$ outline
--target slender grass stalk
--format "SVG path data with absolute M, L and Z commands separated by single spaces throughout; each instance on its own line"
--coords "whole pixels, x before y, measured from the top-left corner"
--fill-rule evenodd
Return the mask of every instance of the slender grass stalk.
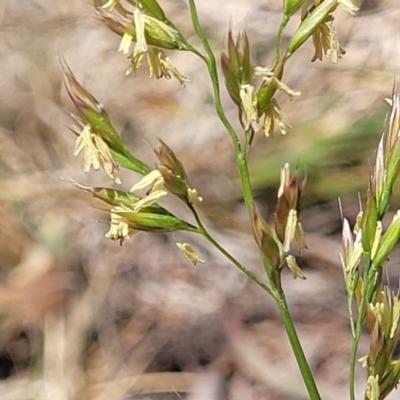
M 308 392 L 312 400 L 320 400 L 321 398 L 319 392 L 315 383 L 313 375 L 307 361 L 292 320 L 288 307 L 286 299 L 283 292 L 280 299 L 277 303 L 284 325 L 286 331 L 292 348 L 296 358 L 298 364 L 305 384 Z
M 364 260 L 364 266 L 365 270 L 364 275 L 364 281 L 363 292 L 359 307 L 358 308 L 358 312 L 356 324 L 355 331 L 353 335 L 352 347 L 350 357 L 349 392 L 350 400 L 355 400 L 355 370 L 357 359 L 357 353 L 362 331 L 362 327 L 365 319 L 367 302 L 371 302 L 370 296 L 372 295 L 369 293 L 371 286 L 371 280 L 368 273 L 369 272 L 371 263 L 370 252 L 364 252 L 363 256 Z
M 199 21 L 197 11 L 194 0 L 188 0 L 193 25 L 196 33 L 201 40 L 209 59 L 206 63 L 210 76 L 213 87 L 215 109 L 221 121 L 227 130 L 233 142 L 236 160 L 240 176 L 245 204 L 250 218 L 252 218 L 254 205 L 247 162 L 246 158 L 248 152 L 242 152 L 239 137 L 224 113 L 220 95 L 219 80 L 215 56 Z M 278 302 L 276 292 L 277 288 L 273 288 L 272 294 L 270 287 L 268 290 L 250 275 L 245 270 L 244 272 L 267 292 L 273 296 L 277 302 L 284 324 L 287 333 L 308 392 L 312 400 L 319 400 L 321 399 L 310 368 L 303 351 L 292 320 L 285 298 L 282 292 Z M 207 231 L 203 230 L 203 236 L 221 251 L 223 251 L 220 246 L 212 237 L 208 236 Z M 266 270 L 271 268 L 262 256 Z M 198 219 L 199 227 L 203 226 Z M 243 266 L 236 265 L 242 270 Z
M 366 302 L 364 296 L 359 306 L 354 338 L 353 336 L 352 347 L 350 357 L 350 365 L 349 386 L 349 390 L 350 400 L 355 400 L 355 368 L 357 360 L 357 353 L 362 331 L 362 325 L 365 317 L 366 309 Z
M 206 62 L 213 87 L 214 103 L 217 113 L 221 121 L 227 130 L 233 142 L 235 154 L 238 155 L 241 150 L 241 146 L 240 141 L 233 126 L 231 125 L 224 112 L 222 105 L 219 87 L 219 79 L 217 69 L 216 59 L 208 40 L 201 27 L 198 17 L 197 11 L 194 0 L 188 0 L 193 26 L 196 33 L 202 42 L 204 48 L 209 58 L 201 58 Z
M 199 228 L 198 232 L 236 266 L 259 286 L 276 300 L 280 314 L 282 318 L 284 325 L 286 331 L 298 364 L 309 395 L 312 400 L 319 400 L 321 399 L 312 374 L 305 356 L 289 311 L 286 299 L 283 292 L 277 293 L 269 287 L 253 273 L 245 267 L 225 249 L 218 243 L 208 231 L 202 222 L 196 210 L 191 205 L 191 209 L 194 215 Z
M 353 297 L 349 295 L 348 297 L 347 306 L 349 315 L 351 332 L 352 334 L 352 338 L 354 339 L 356 335 L 354 319 L 353 314 L 352 303 L 353 305 Z
M 278 32 L 277 39 L 277 43 L 276 56 L 275 65 L 279 63 L 281 59 L 281 48 L 283 33 L 290 19 L 287 15 L 285 15 L 280 25 Z
M 270 287 L 269 287 L 258 277 L 244 266 L 233 256 L 222 246 L 221 246 L 215 238 L 210 234 L 200 218 L 197 212 L 193 206 L 190 206 L 191 210 L 195 218 L 198 225 L 198 233 L 200 234 L 211 244 L 218 250 L 238 268 L 243 272 L 259 286 L 273 297 L 273 294 Z

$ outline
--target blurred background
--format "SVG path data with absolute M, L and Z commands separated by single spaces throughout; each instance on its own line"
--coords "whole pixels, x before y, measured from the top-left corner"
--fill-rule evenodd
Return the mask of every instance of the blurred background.
M 103 104 L 132 151 L 150 165 L 156 164 L 152 151 L 160 137 L 177 153 L 187 169 L 190 181 L 204 199 L 199 210 L 213 234 L 243 263 L 262 276 L 262 271 L 252 239 L 240 191 L 230 140 L 213 110 L 210 84 L 201 61 L 186 53 L 170 54 L 177 68 L 192 81 L 183 90 L 175 80 L 149 80 L 146 68 L 140 69 L 136 78 L 123 75 L 130 62 L 117 50 L 120 38 L 103 26 L 89 0 L 0 0 L 0 391 L 0 399 L 158 399 L 223 400 L 262 399 L 275 400 L 308 399 L 273 301 L 203 241 L 183 234 L 155 235 L 141 233 L 121 246 L 104 238 L 109 218 L 89 196 L 65 181 L 72 179 L 86 186 L 110 186 L 104 172 L 83 174 L 81 157 L 72 156 L 75 138 L 68 129 L 72 107 L 61 84 L 59 54 L 63 55 L 79 81 Z M 337 201 L 340 196 L 345 216 L 353 222 L 358 211 L 358 193 L 365 193 L 375 149 L 388 109 L 383 99 L 390 96 L 400 68 L 400 10 L 395 0 L 359 0 L 360 11 L 354 18 L 338 10 L 336 23 L 339 39 L 347 54 L 335 65 L 329 59 L 311 64 L 313 49 L 308 42 L 287 65 L 285 83 L 303 94 L 290 102 L 283 95 L 277 98 L 293 127 L 287 135 L 267 139 L 261 135 L 256 137 L 250 163 L 257 203 L 266 216 L 272 217 L 281 166 L 286 161 L 306 171 L 308 179 L 303 223 L 310 250 L 300 259 L 307 281 L 295 281 L 285 272 L 284 283 L 299 334 L 325 400 L 347 398 L 348 366 L 350 336 L 345 294 L 339 261 L 341 220 Z M 198 1 L 199 16 L 218 55 L 225 46 L 227 29 L 248 31 L 254 62 L 266 66 L 272 62 L 276 34 L 281 18 L 281 0 L 258 0 Z M 185 0 L 159 0 L 166 13 L 194 44 L 200 45 L 191 25 Z M 193 268 L 174 246 L 177 241 L 190 242 L 208 262 Z M 393 256 L 386 277 L 397 287 L 399 269 Z M 129 189 L 140 177 L 121 171 L 124 189 Z M 235 122 L 237 112 L 223 89 L 228 116 Z M 169 206 L 184 218 L 190 218 L 178 204 L 172 202 Z M 358 392 L 364 391 L 364 372 L 359 369 Z M 285 41 L 294 32 L 298 19 L 286 29 Z M 360 347 L 360 356 L 368 352 L 367 336 Z M 400 201 L 398 190 L 393 205 L 394 211 Z

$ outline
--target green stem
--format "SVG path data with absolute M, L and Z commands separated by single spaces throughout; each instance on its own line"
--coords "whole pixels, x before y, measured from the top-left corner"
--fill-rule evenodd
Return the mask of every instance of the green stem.
M 350 358 L 350 373 L 349 380 L 350 400 L 355 400 L 355 368 L 357 360 L 357 351 L 361 336 L 362 326 L 365 317 L 366 309 L 366 303 L 364 295 L 359 306 L 355 335 L 353 338 L 351 353 Z
M 278 307 L 288 336 L 303 378 L 305 384 L 309 395 L 312 400 L 321 400 L 321 398 L 315 383 L 313 375 L 307 361 L 301 345 L 291 317 L 285 297 L 282 292 L 281 298 L 277 302 Z
M 353 340 L 354 339 L 356 335 L 355 332 L 355 326 L 354 321 L 352 303 L 353 305 L 353 294 L 349 294 L 348 296 L 347 303 L 348 312 L 350 321 L 350 325 L 352 336 Z
M 243 151 L 245 159 L 246 157 L 246 160 L 249 154 L 254 137 L 255 131 L 251 128 L 245 132 L 245 138 L 246 138 L 244 151 Z
M 275 65 L 278 64 L 281 58 L 281 48 L 283 33 L 290 19 L 287 15 L 284 15 L 284 17 L 279 28 L 278 34 L 277 37 L 277 45 L 276 56 Z
M 201 40 L 209 59 L 206 63 L 210 76 L 213 87 L 214 101 L 216 111 L 221 121 L 227 130 L 233 142 L 237 164 L 239 169 L 244 195 L 245 204 L 246 204 L 250 218 L 252 218 L 253 210 L 253 201 L 247 165 L 245 158 L 241 150 L 240 142 L 235 130 L 225 115 L 222 105 L 219 84 L 219 80 L 215 56 L 209 43 L 207 38 L 202 29 L 198 17 L 194 0 L 188 0 L 194 28 L 197 34 Z
M 245 156 L 241 153 L 239 153 L 236 158 L 237 165 L 239 170 L 245 204 L 247 209 L 250 220 L 252 220 L 253 216 L 254 207 L 254 203 L 251 186 L 249 173 Z
M 199 21 L 194 0 L 188 0 L 193 25 L 196 33 L 202 42 L 204 48 L 209 58 L 202 57 L 202 59 L 206 64 L 210 75 L 213 88 L 214 100 L 215 109 L 221 121 L 227 130 L 232 140 L 234 146 L 235 154 L 238 154 L 241 150 L 240 141 L 234 129 L 225 115 L 222 105 L 219 87 L 219 80 L 215 56 L 212 50 L 207 38 L 202 29 Z
M 355 400 L 355 370 L 357 359 L 357 353 L 359 344 L 361 337 L 362 328 L 366 314 L 367 304 L 371 302 L 375 293 L 376 288 L 380 286 L 376 282 L 376 274 L 371 272 L 371 259 L 370 252 L 363 252 L 364 264 L 364 279 L 363 290 L 358 311 L 355 333 L 353 336 L 352 348 L 350 358 L 350 369 L 349 380 L 350 400 Z
M 346 280 L 346 281 L 351 280 L 350 284 L 347 288 L 347 298 L 348 296 L 347 303 L 348 311 L 350 322 L 350 324 L 353 341 L 356 336 L 355 324 L 353 314 L 353 301 L 356 290 L 359 283 L 359 273 L 358 269 L 353 273 L 353 277 L 349 276 Z M 346 286 L 348 285 L 346 282 Z M 352 272 L 348 273 L 351 274 Z
M 217 249 L 238 268 L 243 272 L 260 287 L 272 296 L 273 296 L 270 288 L 259 278 L 252 272 L 245 267 L 233 256 L 224 248 L 218 243 L 208 231 L 201 220 L 197 212 L 192 205 L 190 208 L 195 218 L 198 225 L 198 232 Z
M 221 121 L 227 130 L 232 140 L 236 159 L 240 175 L 243 190 L 244 200 L 251 221 L 253 217 L 254 203 L 252 194 L 249 173 L 246 158 L 246 154 L 242 152 L 240 142 L 236 132 L 225 115 L 222 105 L 219 86 L 219 80 L 215 57 L 207 38 L 202 29 L 199 21 L 194 0 L 188 0 L 192 20 L 194 28 L 198 36 L 201 40 L 209 59 L 203 59 L 206 63 L 210 76 L 213 87 L 214 95 L 214 102 L 217 113 Z M 309 394 L 312 400 L 320 400 L 320 396 L 297 335 L 283 294 L 279 286 L 275 285 L 273 280 L 269 282 L 276 287 L 270 288 L 257 278 L 256 276 L 246 269 L 214 240 L 208 233 L 197 216 L 197 221 L 204 237 L 230 259 L 235 265 L 260 286 L 275 298 L 283 319 L 285 327 L 287 333 Z M 272 267 L 265 261 L 265 257 L 261 256 L 269 278 L 273 274 Z

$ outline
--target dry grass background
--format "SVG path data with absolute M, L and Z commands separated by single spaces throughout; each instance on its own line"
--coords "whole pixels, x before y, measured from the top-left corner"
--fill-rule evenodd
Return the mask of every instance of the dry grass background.
M 154 162 L 151 148 L 160 137 L 178 153 L 187 168 L 192 184 L 205 199 L 201 211 L 223 244 L 254 270 L 262 274 L 251 240 L 231 154 L 231 144 L 213 110 L 209 84 L 202 64 L 188 54 L 173 54 L 174 62 L 192 82 L 183 90 L 174 81 L 150 81 L 143 70 L 136 79 L 123 76 L 128 61 L 116 51 L 119 39 L 98 22 L 89 0 L 0 0 L 0 399 L 164 399 L 216 400 L 269 399 L 307 399 L 274 305 L 264 294 L 203 242 L 177 233 L 166 237 L 141 234 L 120 247 L 104 238 L 108 219 L 87 196 L 58 178 L 72 179 L 87 185 L 109 185 L 101 173 L 82 174 L 81 160 L 71 156 L 74 139 L 67 128 L 70 121 L 65 109 L 72 110 L 62 86 L 58 56 L 61 52 L 82 84 L 100 100 L 129 145 L 150 164 Z M 311 46 L 302 49 L 288 68 L 286 82 L 303 94 L 291 103 L 282 98 L 282 105 L 294 127 L 287 137 L 257 138 L 252 162 L 258 205 L 270 214 L 282 161 L 308 166 L 309 190 L 304 222 L 311 249 L 303 260 L 307 281 L 298 282 L 285 275 L 285 286 L 299 332 L 325 400 L 347 398 L 347 367 L 350 338 L 341 273 L 338 263 L 340 221 L 336 198 L 341 194 L 346 214 L 353 218 L 357 211 L 357 190 L 364 190 L 374 147 L 384 119 L 384 97 L 389 95 L 400 66 L 400 11 L 395 1 L 365 0 L 356 19 L 340 14 L 337 26 L 348 55 L 338 63 L 310 63 Z M 247 26 L 257 61 L 267 65 L 279 22 L 280 1 L 203 1 L 198 1 L 200 16 L 217 52 L 223 48 L 229 22 L 235 30 Z M 189 21 L 186 2 L 182 0 L 159 1 L 173 21 L 197 43 Z M 207 263 L 196 268 L 186 264 L 173 243 L 184 239 L 196 244 Z M 127 188 L 137 179 L 130 174 L 121 175 Z M 229 115 L 234 119 L 236 112 L 225 95 Z M 397 282 L 398 270 L 394 261 L 390 273 Z M 184 216 L 186 211 L 171 203 L 176 212 Z M 359 390 L 363 388 L 363 374 L 360 370 Z

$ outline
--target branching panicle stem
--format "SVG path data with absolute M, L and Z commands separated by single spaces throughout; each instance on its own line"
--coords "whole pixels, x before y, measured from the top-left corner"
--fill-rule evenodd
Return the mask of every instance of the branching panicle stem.
M 248 149 L 242 150 L 239 138 L 236 132 L 226 116 L 222 105 L 219 84 L 219 80 L 215 56 L 206 36 L 203 31 L 200 24 L 194 0 L 188 0 L 193 26 L 198 36 L 201 40 L 209 60 L 202 58 L 206 63 L 213 87 L 214 95 L 214 102 L 217 114 L 225 127 L 231 138 L 233 143 L 236 161 L 239 171 L 245 204 L 250 218 L 252 219 L 254 207 L 254 201 L 252 193 L 247 160 Z M 291 344 L 302 375 L 309 394 L 312 400 L 321 400 L 320 396 L 311 371 L 301 346 L 283 293 L 281 287 L 276 284 L 273 279 L 269 279 L 273 288 L 268 287 L 253 274 L 239 263 L 209 235 L 196 212 L 192 209 L 204 237 L 220 251 L 248 276 L 268 293 L 276 300 L 282 318 Z M 272 267 L 266 262 L 265 257 L 261 254 L 263 262 L 269 278 L 273 275 Z
M 197 212 L 193 206 L 190 206 L 191 210 L 195 218 L 199 228 L 198 232 L 209 242 L 217 249 L 238 268 L 248 276 L 252 280 L 265 291 L 272 296 L 271 288 L 269 287 L 259 278 L 252 272 L 245 267 L 233 256 L 224 248 L 220 245 L 216 239 L 210 234 L 204 225 Z

